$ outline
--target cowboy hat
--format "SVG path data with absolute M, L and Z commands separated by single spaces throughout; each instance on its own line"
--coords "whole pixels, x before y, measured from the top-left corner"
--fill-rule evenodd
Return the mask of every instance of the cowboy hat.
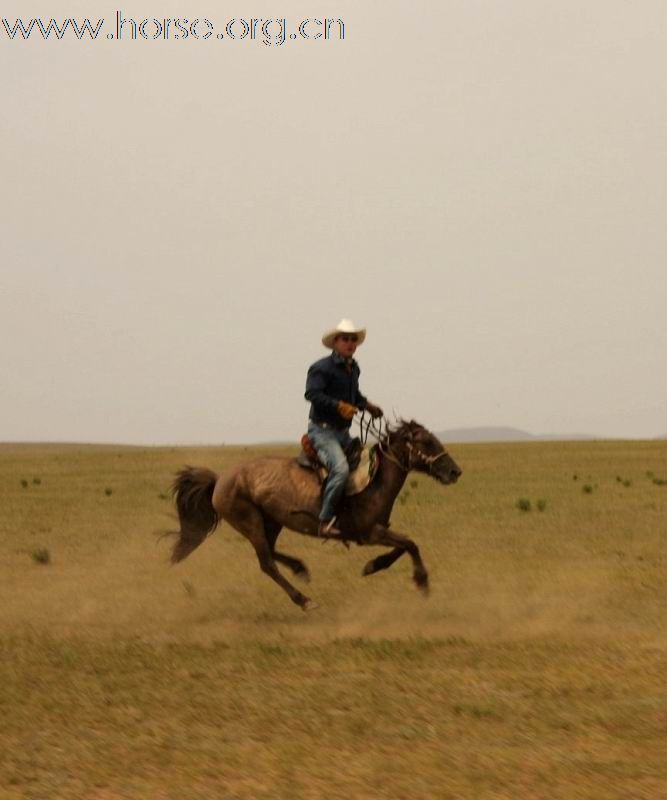
M 351 320 L 347 319 L 343 319 L 335 328 L 326 332 L 322 337 L 322 342 L 325 347 L 333 350 L 334 340 L 339 334 L 356 334 L 358 338 L 357 344 L 361 345 L 365 339 L 366 333 L 366 328 L 357 328 Z

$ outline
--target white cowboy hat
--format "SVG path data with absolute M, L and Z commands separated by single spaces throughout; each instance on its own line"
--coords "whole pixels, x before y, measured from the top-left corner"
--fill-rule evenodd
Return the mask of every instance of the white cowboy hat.
M 342 319 L 336 328 L 328 331 L 322 336 L 322 343 L 326 348 L 333 349 L 335 337 L 341 334 L 356 334 L 358 338 L 357 343 L 359 346 L 364 342 L 366 335 L 366 328 L 357 328 L 353 322 L 348 319 Z

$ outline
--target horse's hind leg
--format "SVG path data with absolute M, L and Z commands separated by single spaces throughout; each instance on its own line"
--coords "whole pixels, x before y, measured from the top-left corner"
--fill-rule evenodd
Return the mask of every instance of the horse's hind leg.
M 283 564 L 289 568 L 295 576 L 296 576 L 307 582 L 310 581 L 310 573 L 304 562 L 297 558 L 279 552 L 274 550 L 273 554 L 275 561 Z
M 282 576 L 276 565 L 265 528 L 263 516 L 260 510 L 249 501 L 236 497 L 223 513 L 224 519 L 249 540 L 255 549 L 261 569 L 285 591 L 295 603 L 305 610 L 313 605 L 312 601 L 295 588 L 287 579 Z
M 310 581 L 310 574 L 308 569 L 304 562 L 297 558 L 277 551 L 275 548 L 276 541 L 282 529 L 281 525 L 271 518 L 263 514 L 264 525 L 267 538 L 275 561 L 283 564 L 289 568 L 293 574 L 306 581 Z
M 372 531 L 370 537 L 363 543 L 375 545 L 384 545 L 395 548 L 391 552 L 382 555 L 368 562 L 363 570 L 363 574 L 367 575 L 390 566 L 405 552 L 409 554 L 413 563 L 413 579 L 415 583 L 423 592 L 428 593 L 428 573 L 423 563 L 419 549 L 415 542 L 406 536 L 383 526 L 377 525 Z

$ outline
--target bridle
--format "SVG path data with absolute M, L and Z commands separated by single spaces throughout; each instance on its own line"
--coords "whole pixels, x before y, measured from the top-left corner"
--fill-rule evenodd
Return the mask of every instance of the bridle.
M 432 476 L 434 475 L 433 466 L 438 460 L 448 455 L 447 451 L 443 449 L 443 451 L 435 455 L 427 455 L 414 446 L 412 442 L 408 440 L 406 444 L 408 455 L 407 467 L 401 460 L 392 449 L 389 443 L 389 436 L 387 435 L 384 441 L 378 440 L 378 446 L 383 456 L 397 465 L 407 474 L 409 472 L 421 463 L 427 466 L 427 473 Z
M 380 418 L 376 428 L 375 420 L 371 418 L 364 426 L 364 414 L 364 412 L 359 420 L 362 444 L 366 444 L 369 434 L 377 440 L 378 448 L 383 456 L 395 464 L 407 474 L 420 463 L 427 465 L 429 475 L 433 476 L 433 466 L 439 459 L 448 455 L 446 449 L 436 455 L 427 455 L 415 447 L 409 439 L 406 443 L 408 452 L 408 462 L 406 466 L 394 452 L 389 443 L 389 430 L 385 421 L 385 430 L 383 435 L 382 428 L 383 418 Z
M 433 474 L 432 467 L 439 459 L 447 455 L 447 451 L 443 449 L 443 451 L 436 455 L 427 455 L 413 446 L 412 442 L 408 441 L 407 446 L 409 456 L 407 472 L 414 467 L 420 462 L 426 464 L 428 467 L 428 473 L 432 475 Z

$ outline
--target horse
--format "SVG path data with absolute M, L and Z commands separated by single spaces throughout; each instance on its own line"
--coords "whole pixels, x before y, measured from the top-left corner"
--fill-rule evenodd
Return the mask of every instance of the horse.
M 248 539 L 254 548 L 262 571 L 280 586 L 297 606 L 305 611 L 316 608 L 317 604 L 291 584 L 278 569 L 277 563 L 283 564 L 296 576 L 309 580 L 309 570 L 301 560 L 276 550 L 276 542 L 282 528 L 317 537 L 321 490 L 320 482 L 316 473 L 301 466 L 295 458 L 265 457 L 245 461 L 228 473 L 220 476 L 208 468 L 187 466 L 177 473 L 172 486 L 180 527 L 171 555 L 174 564 L 183 560 L 215 530 L 223 519 Z M 395 426 L 387 425 L 378 440 L 379 464 L 371 483 L 358 494 L 345 497 L 338 511 L 336 524 L 341 533 L 329 537 L 349 544 L 386 546 L 393 549 L 368 561 L 361 573 L 366 576 L 388 568 L 407 551 L 413 564 L 413 580 L 421 591 L 428 593 L 428 574 L 416 543 L 406 535 L 390 528 L 390 515 L 396 499 L 411 471 L 423 472 L 444 485 L 455 483 L 463 473 L 436 436 L 416 421 L 399 420 Z

